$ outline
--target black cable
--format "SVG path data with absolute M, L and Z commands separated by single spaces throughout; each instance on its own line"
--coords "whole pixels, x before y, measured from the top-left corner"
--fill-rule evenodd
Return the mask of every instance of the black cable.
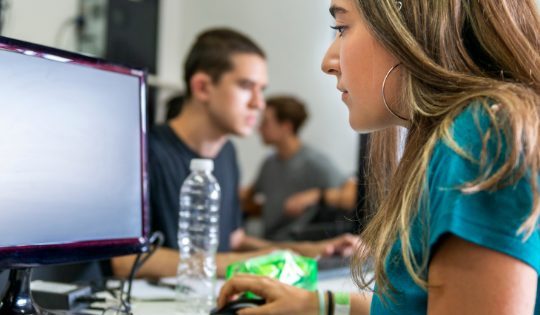
M 335 305 L 333 292 L 328 290 L 329 291 L 326 291 L 328 299 L 328 306 L 327 315 L 334 315 L 334 311 Z
M 132 283 L 134 279 L 137 272 L 142 266 L 155 252 L 159 247 L 161 247 L 164 241 L 164 237 L 162 233 L 156 230 L 150 237 L 147 242 L 149 249 L 148 253 L 141 261 L 142 253 L 137 254 L 136 258 L 132 266 L 128 279 L 128 287 L 124 297 L 124 282 L 121 283 L 121 288 L 120 297 L 121 309 L 117 311 L 123 312 L 127 314 L 131 314 L 131 299 Z
M 133 264 L 128 280 L 128 287 L 125 300 L 129 306 L 130 309 L 131 299 L 131 295 L 132 283 L 137 270 L 139 269 L 139 263 L 141 260 L 142 253 L 138 253 L 136 257 L 135 261 Z
M 76 25 L 76 17 L 71 17 L 62 22 L 62 23 L 57 31 L 55 35 L 54 45 L 58 48 L 62 48 L 62 42 L 63 36 L 65 31 L 69 30 L 69 28 L 75 25 Z
M 148 240 L 149 248 L 150 248 L 148 253 L 141 261 L 141 254 L 138 255 L 134 263 L 130 274 L 126 301 L 129 303 L 131 302 L 131 287 L 132 287 L 131 283 L 135 276 L 138 271 L 151 256 L 155 253 L 157 249 L 161 247 L 164 241 L 164 237 L 162 233 L 157 231 L 152 234 Z
M 135 274 L 154 253 L 155 251 L 163 245 L 164 241 L 164 235 L 159 231 L 155 231 L 151 236 L 148 241 L 149 246 L 150 244 L 150 249 L 148 254 L 142 260 L 137 267 Z

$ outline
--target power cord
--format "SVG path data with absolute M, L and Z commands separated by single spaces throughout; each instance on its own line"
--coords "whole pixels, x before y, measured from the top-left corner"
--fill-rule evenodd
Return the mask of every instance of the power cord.
M 60 26 L 56 33 L 54 43 L 55 47 L 60 48 L 65 48 L 63 44 L 65 32 L 70 30 L 72 27 L 76 32 L 76 34 L 80 34 L 86 23 L 85 17 L 81 15 L 76 15 L 78 16 L 71 17 L 65 20 Z
M 148 253 L 143 258 L 141 253 L 137 254 L 136 258 L 132 266 L 129 276 L 127 280 L 127 290 L 124 290 L 125 285 L 125 281 L 122 282 L 120 286 L 120 299 L 119 297 L 120 305 L 118 308 L 106 308 L 102 311 L 104 315 L 107 311 L 116 311 L 115 315 L 116 314 L 125 314 L 132 315 L 131 308 L 131 299 L 132 283 L 135 276 L 138 271 L 150 257 L 154 254 L 157 249 L 161 247 L 164 241 L 164 236 L 161 232 L 157 231 L 150 236 L 147 242 L 149 249 Z
M 164 236 L 161 232 L 157 231 L 151 235 L 148 241 L 149 251 L 147 255 L 141 260 L 142 254 L 138 254 L 136 259 L 132 267 L 128 281 L 128 287 L 126 299 L 127 303 L 131 303 L 131 296 L 132 282 L 136 274 L 139 270 L 146 262 L 155 252 L 159 248 L 163 245 L 164 240 Z

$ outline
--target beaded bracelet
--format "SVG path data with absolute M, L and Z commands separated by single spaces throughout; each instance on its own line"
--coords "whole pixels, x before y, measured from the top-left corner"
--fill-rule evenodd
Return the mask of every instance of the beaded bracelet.
M 327 315 L 334 315 L 334 307 L 335 307 L 334 303 L 334 299 L 332 291 L 326 291 L 328 300 L 328 310 Z
M 350 295 L 349 293 L 339 292 L 335 292 L 334 295 L 334 303 L 335 305 L 334 310 L 334 314 L 337 315 L 350 315 Z

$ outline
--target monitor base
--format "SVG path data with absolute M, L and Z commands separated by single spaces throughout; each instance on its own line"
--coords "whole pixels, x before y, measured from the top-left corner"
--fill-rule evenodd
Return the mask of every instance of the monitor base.
M 39 306 L 35 305 L 30 292 L 31 268 L 17 268 L 10 270 L 8 285 L 0 306 L 0 315 L 55 315 L 66 314 L 64 313 L 56 313 L 42 309 Z

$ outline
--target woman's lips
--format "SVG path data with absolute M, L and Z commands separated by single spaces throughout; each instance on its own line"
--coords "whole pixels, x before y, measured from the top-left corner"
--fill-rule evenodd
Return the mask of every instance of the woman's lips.
M 338 82 L 337 87 L 337 88 L 341 93 L 342 91 L 342 100 L 345 101 L 348 97 L 349 95 L 347 90 Z
M 342 91 L 342 100 L 344 101 L 348 98 L 349 94 L 347 91 Z

